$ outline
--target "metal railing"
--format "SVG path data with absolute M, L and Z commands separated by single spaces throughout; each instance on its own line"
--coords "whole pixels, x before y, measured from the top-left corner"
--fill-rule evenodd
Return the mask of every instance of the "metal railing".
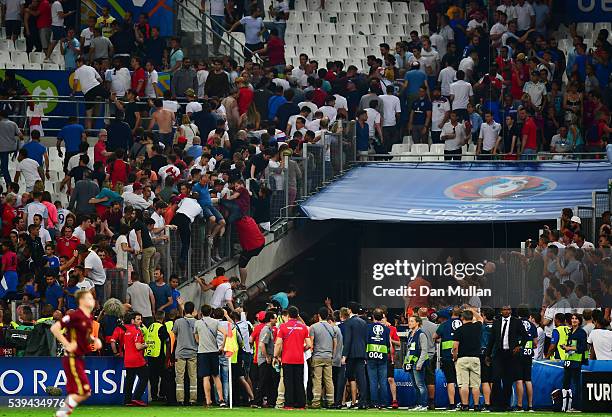
M 213 39 L 216 38 L 223 44 L 229 48 L 230 58 L 235 59 L 238 55 L 243 61 L 246 59 L 243 51 L 248 50 L 253 56 L 256 61 L 261 63 L 261 59 L 257 56 L 233 35 L 230 31 L 226 30 L 225 26 L 221 25 L 213 19 L 209 13 L 203 12 L 200 6 L 190 0 L 183 0 L 179 2 L 175 2 L 177 5 L 177 12 L 186 13 L 195 19 L 196 23 L 201 29 L 201 39 L 202 47 L 206 56 L 209 56 L 208 45 L 207 41 L 208 37 L 207 31 L 211 31 Z M 221 31 L 222 36 L 217 35 L 217 31 Z M 224 35 L 227 35 L 229 40 L 226 40 Z M 195 14 L 193 10 L 198 10 Z
M 447 155 L 443 153 L 436 154 L 430 153 L 410 153 L 368 154 L 366 160 L 354 161 L 360 164 L 385 163 L 434 163 L 441 162 L 446 163 L 450 162 L 477 163 L 529 163 L 546 161 L 555 163 L 578 162 L 601 162 L 607 159 L 606 152 L 588 152 L 565 154 L 563 159 L 554 158 L 554 156 L 559 156 L 559 154 L 547 152 L 541 152 L 525 155 L 526 159 L 516 158 L 516 154 L 477 155 L 471 152 L 457 154 Z M 445 158 L 461 158 L 454 160 Z

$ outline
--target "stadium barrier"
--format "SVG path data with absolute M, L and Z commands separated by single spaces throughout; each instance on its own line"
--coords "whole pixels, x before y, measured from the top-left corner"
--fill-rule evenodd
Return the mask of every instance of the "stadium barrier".
M 0 401 L 5 401 L 9 398 L 17 399 L 26 398 L 40 401 L 59 397 L 49 397 L 44 389 L 49 386 L 64 388 L 66 381 L 60 358 L 32 357 L 25 358 L 7 357 L 0 357 Z M 122 359 L 114 357 L 86 357 L 85 361 L 88 376 L 92 389 L 92 397 L 87 401 L 87 405 L 117 405 L 123 403 L 125 372 Z M 534 392 L 534 408 L 545 409 L 551 407 L 550 393 L 555 389 L 562 387 L 563 367 L 561 361 L 534 361 L 532 373 Z M 408 374 L 402 369 L 395 369 L 395 379 L 397 386 L 397 397 L 401 407 L 415 405 L 415 390 Z M 595 360 L 582 367 L 583 379 L 591 381 L 597 378 L 609 383 L 612 370 L 612 361 L 599 361 Z M 437 407 L 444 407 L 448 405 L 446 382 L 443 373 L 439 368 L 436 373 L 436 393 L 435 402 Z M 602 405 L 609 408 L 610 400 L 598 400 L 583 387 L 582 396 L 585 410 Z M 149 396 L 145 393 L 143 400 Z M 605 407 L 600 411 L 606 411 Z

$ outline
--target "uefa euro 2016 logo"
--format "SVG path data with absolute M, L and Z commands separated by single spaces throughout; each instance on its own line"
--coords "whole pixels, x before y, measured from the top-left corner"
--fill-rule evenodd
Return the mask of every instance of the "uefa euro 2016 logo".
M 556 188 L 556 183 L 549 179 L 535 176 L 515 175 L 505 175 L 503 176 L 492 176 L 469 180 L 448 187 L 445 191 L 445 195 L 450 198 L 457 200 L 479 202 L 493 202 L 505 200 L 516 200 L 527 199 L 552 190 Z

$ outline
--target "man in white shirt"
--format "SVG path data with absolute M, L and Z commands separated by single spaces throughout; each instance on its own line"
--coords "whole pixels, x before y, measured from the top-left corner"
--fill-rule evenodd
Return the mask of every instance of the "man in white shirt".
M 105 81 L 111 92 L 115 94 L 118 98 L 124 97 L 131 86 L 131 77 L 130 70 L 122 65 L 122 60 L 116 57 L 113 62 L 114 68 L 112 69 L 108 69 L 105 73 Z
M 143 188 L 142 184 L 139 182 L 135 182 L 132 187 L 132 191 L 127 191 L 122 194 L 122 198 L 124 199 L 124 206 L 130 206 L 136 209 L 144 210 L 151 206 L 151 203 L 145 200 L 142 194 Z
M 334 95 L 328 95 L 325 100 L 325 105 L 319 108 L 323 115 L 329 119 L 329 123 L 332 124 L 336 119 L 338 111 L 335 107 L 335 103 L 336 99 Z
M 237 287 L 240 283 L 240 279 L 236 277 L 232 277 L 229 281 L 221 284 L 217 286 L 213 294 L 211 302 L 211 307 L 216 308 L 222 308 L 228 306 L 234 312 L 233 297 L 233 289 Z
M 441 59 L 439 53 L 434 49 L 432 47 L 429 37 L 423 35 L 422 40 L 421 59 L 419 60 L 427 75 L 429 79 L 430 77 L 435 83 L 436 75 L 440 70 L 440 63 Z
M 587 343 L 592 346 L 591 359 L 604 360 L 612 361 L 612 331 L 607 329 L 609 323 L 605 319 L 603 316 L 599 316 L 594 319 L 595 323 L 595 328 L 590 333 L 587 339 Z
M 461 59 L 458 69 L 459 71 L 463 71 L 465 75 L 465 79 L 472 82 L 475 67 L 476 67 L 478 60 L 478 52 L 476 49 L 472 49 L 468 57 Z
M 91 228 L 92 223 L 91 219 L 87 216 L 83 216 L 81 219 L 81 224 L 74 229 L 73 232 L 72 236 L 77 237 L 82 245 L 87 243 L 86 231 L 90 226 Z
M 147 77 L 145 89 L 145 96 L 149 98 L 156 98 L 157 96 L 158 74 L 156 70 L 152 61 L 146 61 L 145 68 L 147 73 Z
M 41 171 L 40 166 L 36 161 L 28 157 L 27 150 L 22 148 L 19 151 L 18 155 L 15 175 L 14 180 L 15 183 L 18 183 L 22 174 L 26 184 L 26 191 L 31 192 L 36 182 L 37 181 L 42 179 L 40 172 Z
M 466 74 L 460 69 L 456 74 L 457 81 L 450 85 L 450 98 L 452 105 L 452 110 L 456 112 L 459 120 L 465 120 L 468 118 L 467 109 L 470 99 L 474 95 L 473 92 L 472 85 L 464 80 Z
M 378 107 L 378 100 L 371 100 L 370 103 L 371 107 L 364 109 L 367 114 L 367 118 L 366 122 L 368 125 L 370 138 L 376 137 L 377 133 L 381 141 L 383 140 L 383 134 L 381 121 L 382 119 L 381 115 L 377 109 Z
M 456 81 L 456 72 L 457 72 L 453 66 L 454 64 L 453 60 L 449 59 L 447 61 L 447 66 L 441 70 L 438 77 L 438 81 L 441 87 L 441 95 L 448 99 L 450 96 L 450 85 Z
M 526 82 L 523 88 L 523 92 L 527 93 L 530 97 L 532 103 L 536 108 L 541 109 L 545 103 L 545 99 L 547 93 L 545 84 L 540 82 L 540 74 L 536 71 L 532 71 L 530 81 Z
M 575 231 L 574 234 L 573 239 L 573 243 L 569 246 L 576 248 L 586 250 L 594 250 L 595 248 L 594 244 L 585 240 L 585 237 L 582 231 Z
M 516 19 L 517 17 L 516 11 L 514 6 L 512 4 L 512 0 L 502 0 L 503 4 L 497 7 L 497 11 L 500 11 L 504 13 L 507 17 L 507 22 L 509 22 Z
M 501 125 L 494 120 L 491 111 L 487 110 L 485 113 L 485 122 L 481 125 L 476 153 L 479 157 L 479 159 L 490 159 L 490 155 L 497 155 L 497 149 L 501 141 L 500 131 L 501 133 Z
M 34 223 L 34 216 L 38 214 L 44 219 L 48 219 L 48 210 L 46 206 L 40 202 L 42 196 L 41 192 L 33 192 L 32 195 L 33 200 L 25 206 L 24 211 L 26 218 L 26 227 Z
M 98 73 L 93 67 L 84 64 L 84 58 L 80 57 L 76 59 L 77 68 L 74 72 L 72 90 L 72 95 L 78 91 L 83 91 L 85 102 L 93 102 L 91 104 L 85 104 L 86 112 L 85 128 L 90 131 L 92 127 L 92 119 L 91 119 L 95 105 L 93 103 L 94 102 L 99 100 L 99 98 L 108 99 L 110 95 L 109 93 L 102 84 L 103 80 Z
M 498 8 L 496 15 L 497 22 L 492 26 L 489 33 L 492 45 L 498 48 L 501 46 L 501 38 L 504 33 L 508 30 L 506 23 L 507 21 L 507 17 L 505 13 Z
M 343 96 L 337 93 L 333 95 L 336 99 L 335 104 L 334 106 L 338 113 L 339 114 L 341 114 L 344 118 L 344 120 L 347 120 L 348 116 L 348 104 L 347 99 Z
M 452 110 L 450 114 L 450 121 L 446 123 L 442 129 L 441 138 L 445 145 L 445 160 L 461 160 L 461 153 L 462 147 L 467 141 L 467 134 L 464 123 L 459 123 L 459 118 L 456 111 Z
M 384 137 L 384 142 L 386 150 L 390 152 L 393 144 L 399 143 L 399 132 L 397 124 L 399 122 L 401 114 L 401 104 L 399 98 L 394 94 L 395 90 L 393 85 L 388 85 L 386 88 L 386 94 L 377 97 L 382 105 L 383 110 L 382 119 L 382 129 Z M 368 112 L 368 122 L 369 124 L 370 115 Z
M 55 0 L 51 6 L 51 28 L 53 37 L 46 52 L 46 57 L 45 62 L 50 62 L 50 57 L 52 53 L 58 42 L 63 41 L 66 36 L 66 31 L 64 25 L 64 19 L 70 16 L 76 12 L 73 10 L 68 12 L 64 12 L 62 4 L 62 0 Z
M 85 276 L 89 278 L 94 283 L 97 298 L 101 306 L 106 300 L 105 288 L 106 278 L 106 273 L 101 260 L 95 251 L 88 249 L 86 245 L 81 244 L 77 246 L 77 250 L 80 260 L 83 264 L 85 271 Z
M 446 98 L 441 96 L 440 88 L 436 87 L 433 91 L 432 110 L 432 118 L 431 133 L 432 143 L 437 144 L 442 143 L 440 138 L 442 129 L 450 117 L 450 102 Z
M 517 4 L 514 8 L 516 13 L 517 19 L 518 35 L 522 37 L 522 34 L 531 28 L 535 28 L 535 12 L 532 6 L 524 0 L 518 0 Z

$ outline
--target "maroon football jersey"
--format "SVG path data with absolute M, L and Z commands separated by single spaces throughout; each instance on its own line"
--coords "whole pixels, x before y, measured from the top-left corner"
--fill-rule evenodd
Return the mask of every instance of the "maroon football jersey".
M 80 308 L 63 317 L 61 321 L 61 327 L 66 330 L 65 335 L 69 342 L 76 341 L 77 343 L 77 348 L 73 355 L 82 356 L 91 352 L 90 344 L 91 342 L 90 337 L 92 330 L 93 317 L 86 315 Z

